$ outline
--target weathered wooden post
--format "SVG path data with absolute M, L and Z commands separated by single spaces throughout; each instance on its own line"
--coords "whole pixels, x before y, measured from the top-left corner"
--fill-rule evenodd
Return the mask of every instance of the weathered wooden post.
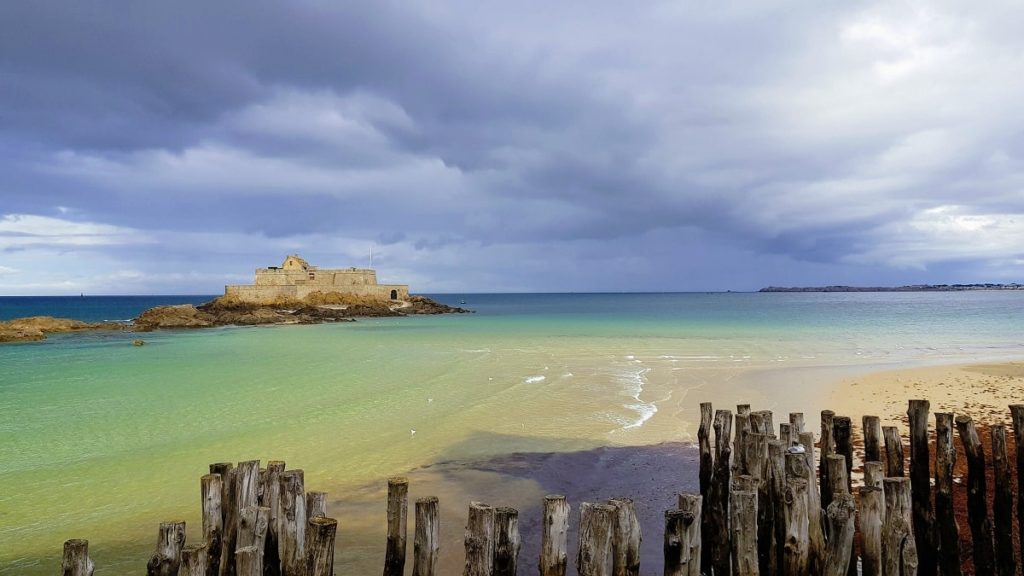
M 834 428 L 834 421 L 835 413 L 830 410 L 823 410 L 821 413 L 821 422 L 820 455 L 819 467 L 820 483 L 820 497 L 819 502 L 822 509 L 825 509 L 831 501 L 831 485 L 828 478 L 827 458 L 835 453 Z
M 799 441 L 804 450 L 803 454 L 805 465 L 803 478 L 808 482 L 807 494 L 808 502 L 808 535 L 809 543 L 808 562 L 811 573 L 818 573 L 823 570 L 826 548 L 823 521 L 823 513 L 819 497 L 819 492 L 815 470 L 815 458 L 814 437 L 812 432 L 801 432 L 799 436 Z
M 234 543 L 228 541 L 232 526 L 237 524 L 237 514 L 235 492 L 235 472 L 233 463 L 216 463 L 208 465 L 210 473 L 220 475 L 222 483 L 220 511 L 222 515 L 220 536 L 221 548 L 219 554 L 212 551 L 208 553 L 210 557 L 218 556 L 219 568 L 217 574 L 221 576 L 230 576 L 235 574 L 235 565 L 233 553 L 235 548 Z
M 867 461 L 863 463 L 863 480 L 865 486 L 872 486 L 881 490 L 883 489 L 884 469 L 884 464 L 880 461 Z
M 791 424 L 787 423 L 779 423 L 779 439 L 784 442 L 785 447 L 790 447 L 793 443 L 794 433 Z
M 936 413 L 935 505 L 936 525 L 938 529 L 939 544 L 938 551 L 940 572 L 945 576 L 961 576 L 961 559 L 959 547 L 960 534 L 955 516 L 953 494 L 954 479 L 953 475 L 956 459 L 956 450 L 953 441 L 953 427 L 954 417 L 952 413 Z
M 773 440 L 766 434 L 759 432 L 747 433 L 745 453 L 747 461 L 746 467 L 748 472 L 756 481 L 752 489 L 757 492 L 757 510 L 756 519 L 752 526 L 757 530 L 756 538 L 758 549 L 757 555 L 761 573 L 767 573 L 772 559 L 771 549 L 773 541 L 774 523 L 774 510 L 769 495 L 771 490 L 769 476 L 769 442 Z M 754 412 L 762 426 L 767 425 L 771 413 Z
M 579 546 L 576 565 L 579 576 L 608 576 L 608 562 L 611 550 L 611 535 L 613 518 L 615 511 L 613 507 L 608 505 L 588 503 L 581 503 Z
M 322 491 L 309 491 L 305 493 L 306 503 L 307 519 L 311 519 L 317 517 L 328 517 L 327 510 L 327 493 Z
M 881 461 L 881 442 L 882 436 L 880 420 L 878 416 L 866 415 L 862 417 L 862 422 L 865 454 L 864 455 L 864 461 Z
M 415 504 L 415 523 L 413 576 L 435 576 L 436 572 L 439 547 L 439 518 L 438 499 L 434 497 L 425 497 L 417 500 Z
M 185 522 L 164 522 L 160 524 L 156 551 L 147 564 L 147 576 L 177 576 L 180 565 L 182 548 L 185 544 Z
M 235 551 L 238 547 L 238 534 L 241 510 L 246 507 L 258 505 L 258 500 L 260 469 L 258 460 L 239 462 L 233 470 L 228 470 L 231 478 L 229 507 L 225 514 L 225 523 L 223 529 L 223 533 L 221 557 L 221 576 L 231 576 L 237 569 L 238 564 L 234 559 Z M 222 480 L 226 481 L 226 477 L 222 474 Z M 225 483 L 225 493 L 228 487 Z
M 240 547 L 235 552 L 234 556 L 235 566 L 235 573 L 239 576 L 262 576 L 263 572 L 263 559 L 258 549 L 254 546 Z
M 955 420 L 968 463 L 968 522 L 972 532 L 973 555 L 976 573 L 981 574 L 995 574 L 992 526 L 987 513 L 985 469 L 985 455 L 973 422 L 969 416 L 956 416 Z
M 243 548 L 249 546 L 255 547 L 261 559 L 265 556 L 266 535 L 268 530 L 270 512 L 268 507 L 248 506 L 239 511 L 239 525 L 236 542 L 237 548 Z
M 615 508 L 613 523 L 612 549 L 613 561 L 612 570 L 613 576 L 640 576 L 640 547 L 642 538 L 640 526 L 633 501 L 627 498 L 617 498 L 609 500 L 608 504 Z
M 207 548 L 205 543 L 187 545 L 182 549 L 181 560 L 178 576 L 207 576 L 208 572 L 208 567 Z
M 304 486 L 304 472 L 300 469 L 284 471 L 280 477 L 279 550 L 282 572 L 283 576 L 303 576 L 307 519 L 305 507 Z
M 775 438 L 773 415 L 772 411 L 768 410 L 762 410 L 751 413 L 751 423 L 753 431 L 759 433 L 766 435 L 770 439 Z
M 1024 404 L 1009 405 L 1013 426 L 1013 431 L 1015 442 L 1016 474 L 1018 484 L 1017 518 L 1020 549 L 1019 551 L 1022 562 L 1024 562 L 1024 496 L 1024 450 Z
M 709 401 L 700 404 L 701 420 L 697 435 L 699 444 L 699 484 L 700 494 L 706 503 L 709 499 L 714 465 L 714 457 L 711 450 L 710 436 L 713 416 L 712 405 Z M 702 549 L 701 568 L 705 573 L 710 573 L 710 550 L 707 546 Z M 711 529 L 707 515 L 701 518 L 700 530 L 703 538 L 710 538 Z
M 786 481 L 785 462 L 786 449 L 792 444 L 783 437 L 782 439 L 769 441 L 768 451 L 767 498 L 771 504 L 771 529 L 769 557 L 769 567 L 767 571 L 762 568 L 761 572 L 766 575 L 782 573 L 783 548 L 785 536 L 783 501 Z
M 828 540 L 824 576 L 843 576 L 848 573 L 851 563 L 855 528 L 854 523 L 855 514 L 853 497 L 845 492 L 835 492 L 833 496 L 833 500 L 826 512 L 830 528 L 830 539 Z
M 265 474 L 261 474 L 261 479 L 263 486 L 261 501 L 261 505 L 269 508 L 270 512 L 267 535 L 264 552 L 264 570 L 265 576 L 281 576 L 281 569 L 279 536 L 281 523 L 280 517 L 281 511 L 281 478 L 286 466 L 284 461 L 272 460 L 267 462 L 267 468 Z
M 464 541 L 465 547 L 465 563 L 464 576 L 491 576 L 493 569 L 494 543 L 494 508 L 481 502 L 470 502 Z
M 833 509 L 833 505 L 838 496 L 849 496 L 851 483 L 847 465 L 848 461 L 845 455 L 841 453 L 831 455 L 827 457 L 828 476 L 831 486 L 829 487 L 833 495 L 833 501 L 825 511 L 829 529 L 825 555 L 824 573 L 830 573 L 837 568 L 829 562 L 835 562 L 835 555 L 846 553 L 845 542 L 836 540 L 837 534 L 830 531 L 839 523 L 844 523 L 848 515 L 852 524 L 854 516 L 845 512 L 845 504 L 835 509 L 836 519 L 828 518 L 828 511 Z M 852 538 L 850 544 L 850 552 L 846 554 L 848 564 L 847 571 L 852 574 L 856 575 L 856 559 L 852 552 Z M 849 424 L 849 418 L 838 417 L 834 420 L 837 425 L 837 438 L 841 434 L 846 434 L 848 438 L 848 427 L 845 432 L 840 433 L 845 424 Z M 836 443 L 843 448 L 849 447 L 848 439 L 845 446 L 841 442 Z
M 930 404 L 928 400 L 913 399 L 909 401 L 907 412 L 910 432 L 910 472 L 913 518 L 915 538 L 919 559 L 919 572 L 921 576 L 934 576 L 937 572 L 937 550 L 934 544 L 932 519 L 928 426 Z
M 663 551 L 664 555 L 664 576 L 683 576 L 687 574 L 687 568 L 684 563 L 684 559 L 687 553 L 687 544 L 685 534 L 686 513 L 678 509 L 665 511 L 665 523 Z
M 93 576 L 94 570 L 94 564 L 88 555 L 88 541 L 83 539 L 73 539 L 65 541 L 63 549 L 62 568 L 62 576 Z
M 222 548 L 223 520 L 222 504 L 223 500 L 223 482 L 220 474 L 208 474 L 201 477 L 201 493 L 203 537 L 206 549 L 205 556 L 208 562 L 206 573 L 212 576 L 218 576 L 220 572 L 220 564 Z
M 882 529 L 884 522 L 885 514 L 884 489 L 873 485 L 865 485 L 859 489 L 860 499 L 860 524 L 862 548 L 862 576 L 882 576 Z
M 882 575 L 887 576 L 899 576 L 908 575 L 912 576 L 917 574 L 918 560 L 913 530 L 911 506 L 910 483 L 909 479 L 901 477 L 891 477 L 883 479 L 886 515 L 882 533 Z
M 793 412 L 789 414 L 789 422 L 792 428 L 792 433 L 796 436 L 805 431 L 804 415 L 802 412 Z
M 495 538 L 493 568 L 492 575 L 497 576 L 517 576 L 517 565 L 521 544 L 518 522 L 518 510 L 508 507 L 497 507 L 495 511 Z
M 1007 455 L 1006 429 L 1004 424 L 995 424 L 990 427 L 993 461 L 994 483 L 993 515 L 994 525 L 996 572 L 997 576 L 1014 576 L 1016 572 L 1013 541 L 1013 492 Z
M 746 441 L 746 435 L 751 432 L 749 407 L 746 413 L 737 413 L 734 420 L 735 430 L 735 434 L 733 438 L 732 463 L 732 471 L 734 475 L 738 475 L 747 474 L 745 467 L 747 461 L 745 453 Z
M 728 524 L 729 496 L 731 484 L 731 446 L 730 438 L 733 420 L 732 413 L 727 410 L 717 410 L 713 426 L 715 434 L 715 464 L 710 492 L 703 511 L 704 515 L 708 516 L 708 525 L 711 531 L 702 535 L 704 548 L 709 548 L 711 568 L 716 574 L 728 574 L 731 567 Z
M 837 493 L 848 494 L 847 485 L 848 487 L 848 477 L 845 457 L 840 454 L 832 454 L 827 459 L 828 476 L 830 484 L 829 488 L 833 495 Z
M 788 477 L 783 501 L 784 507 L 786 538 L 785 536 L 783 561 L 784 567 L 783 574 L 790 576 L 809 576 L 808 511 L 807 480 L 794 477 Z
M 546 495 L 544 502 L 544 520 L 542 528 L 542 542 L 539 566 L 540 576 L 565 576 L 567 567 L 567 557 L 568 543 L 567 538 L 570 507 L 563 495 Z
M 755 576 L 759 574 L 758 550 L 757 504 L 757 491 L 732 491 L 730 502 L 731 506 L 732 558 L 733 576 Z
M 305 543 L 304 572 L 305 576 L 334 576 L 333 568 L 335 551 L 335 542 L 337 527 L 337 520 L 332 518 L 319 517 L 309 519 L 305 533 L 306 542 Z
M 407 523 L 407 508 L 408 480 L 404 477 L 393 477 L 388 480 L 387 515 L 387 542 L 384 572 L 384 576 L 403 576 L 406 557 Z
M 702 536 L 700 526 L 700 518 L 702 514 L 702 500 L 698 495 L 688 494 L 680 494 L 678 498 L 679 510 L 683 513 L 682 524 L 682 546 L 680 562 L 681 568 L 681 576 L 701 576 L 701 562 Z
M 885 446 L 885 451 L 886 477 L 900 477 L 904 476 L 904 452 L 901 438 L 897 427 L 893 426 L 883 426 L 882 428 Z
M 834 438 L 836 449 L 835 453 L 843 456 L 845 460 L 846 480 L 846 488 L 845 493 L 851 493 L 852 487 L 852 471 L 853 467 L 852 450 L 852 423 L 850 417 L 842 416 L 836 416 L 833 421 L 834 429 Z

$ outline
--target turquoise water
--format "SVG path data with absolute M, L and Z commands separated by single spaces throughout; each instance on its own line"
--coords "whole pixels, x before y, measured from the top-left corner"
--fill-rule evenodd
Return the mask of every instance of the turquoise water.
M 306 470 L 307 487 L 335 493 L 347 530 L 368 523 L 360 499 L 378 497 L 365 487 L 437 461 L 529 450 L 570 451 L 605 445 L 637 445 L 690 438 L 697 401 L 761 393 L 781 408 L 791 400 L 750 385 L 747 376 L 808 369 L 861 369 L 934 363 L 1020 359 L 1024 354 L 1024 292 L 966 292 L 962 293 L 454 295 L 435 298 L 477 310 L 477 314 L 361 320 L 357 323 L 158 332 L 144 335 L 146 347 L 132 347 L 133 333 L 62 334 L 40 343 L 0 346 L 0 574 L 53 574 L 65 538 L 90 538 L 97 563 L 114 573 L 137 573 L 150 550 L 158 521 L 184 517 L 192 538 L 198 525 L 198 479 L 210 462 L 278 458 Z M 131 318 L 154 300 L 111 298 L 100 302 L 87 298 L 44 301 L 0 298 L 3 315 L 62 314 L 77 300 L 97 319 Z M 344 560 L 362 566 L 358 550 Z M 473 495 L 452 489 L 451 499 Z

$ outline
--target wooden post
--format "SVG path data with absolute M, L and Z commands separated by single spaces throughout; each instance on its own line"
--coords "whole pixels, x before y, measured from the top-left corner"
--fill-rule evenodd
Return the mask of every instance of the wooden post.
M 164 522 L 160 524 L 156 551 L 147 564 L 147 576 L 177 576 L 181 560 L 181 552 L 185 542 L 185 522 Z
M 307 526 L 304 492 L 304 473 L 301 469 L 284 471 L 280 477 L 280 497 L 281 501 L 279 520 L 279 556 L 281 563 L 281 573 L 285 576 L 303 576 L 305 552 L 305 534 Z
M 835 492 L 833 496 L 833 500 L 826 511 L 826 515 L 830 528 L 830 539 L 828 540 L 824 576 L 842 576 L 846 575 L 850 567 L 853 550 L 853 542 L 855 529 L 854 524 L 855 513 L 853 497 L 845 492 Z
M 783 502 L 786 478 L 785 456 L 786 450 L 790 445 L 783 439 L 769 441 L 768 453 L 767 498 L 770 502 L 772 516 L 768 571 L 762 570 L 762 574 L 782 574 L 783 567 L 782 563 L 785 532 Z
M 408 480 L 404 477 L 393 477 L 388 480 L 387 515 L 387 541 L 384 572 L 384 576 L 403 576 L 406 557 L 407 523 L 407 506 Z
M 563 495 L 547 495 L 544 500 L 544 520 L 542 528 L 542 542 L 539 566 L 540 576 L 565 576 L 567 567 L 567 559 L 568 543 L 567 538 L 570 507 Z
M 681 571 L 681 576 L 701 576 L 701 563 L 702 537 L 700 527 L 700 518 L 702 514 L 702 501 L 699 495 L 689 494 L 680 494 L 678 498 L 679 510 L 683 513 L 682 554 L 680 559 Z
M 852 451 L 852 425 L 851 418 L 844 416 L 836 416 L 833 421 L 834 431 L 834 439 L 836 446 L 836 454 L 842 455 L 845 459 L 846 481 L 846 488 L 845 493 L 851 493 L 852 487 L 852 483 L 851 479 L 853 466 Z
M 913 532 L 910 487 L 910 480 L 902 477 L 891 477 L 883 479 L 886 515 L 882 531 L 882 575 L 887 576 L 916 575 L 918 563 L 916 545 Z
M 752 526 L 757 530 L 756 539 L 758 546 L 758 560 L 761 572 L 767 573 L 773 556 L 771 552 L 774 528 L 774 510 L 769 495 L 771 490 L 769 476 L 769 444 L 772 440 L 768 435 L 758 432 L 747 433 L 745 453 L 748 473 L 756 480 L 751 489 L 757 492 L 757 509 L 756 520 Z M 767 425 L 772 413 L 756 412 L 751 415 L 758 415 L 763 425 Z
M 93 576 L 94 570 L 94 564 L 88 555 L 88 541 L 83 539 L 71 539 L 64 542 L 62 565 L 62 576 Z
M 687 575 L 687 567 L 684 563 L 684 559 L 687 553 L 687 546 L 685 534 L 686 528 L 685 524 L 686 518 L 686 513 L 678 509 L 665 511 L 665 524 L 663 549 L 664 557 L 664 566 L 663 575 L 668 576 L 682 576 Z
M 222 547 L 223 521 L 222 503 L 223 482 L 220 474 L 208 474 L 201 477 L 201 492 L 203 539 L 206 547 L 205 556 L 208 562 L 206 573 L 212 576 L 218 576 L 220 572 L 220 563 Z
M 262 576 L 263 572 L 263 559 L 258 550 L 254 545 L 237 549 L 234 554 L 235 566 L 235 573 L 239 576 Z
M 797 477 L 807 480 L 808 539 L 809 539 L 808 564 L 811 573 L 819 573 L 823 569 L 825 557 L 825 537 L 823 527 L 823 512 L 821 508 L 820 495 L 816 470 L 816 461 L 813 432 L 806 431 L 798 434 L 799 445 L 804 449 L 803 456 L 804 462 L 803 475 Z
M 241 510 L 246 507 L 258 505 L 259 473 L 259 460 L 241 461 L 231 472 L 230 505 L 225 517 L 221 556 L 221 576 L 231 576 L 238 564 L 234 559 L 235 551 L 238 547 L 238 534 Z
M 1017 518 L 1020 549 L 1019 551 L 1022 562 L 1024 562 L 1024 496 L 1024 461 L 1024 404 L 1015 404 L 1009 406 L 1011 414 L 1015 444 L 1016 477 L 1018 481 Z
M 464 542 L 465 548 L 465 563 L 464 576 L 491 576 L 493 569 L 494 541 L 494 509 L 489 505 L 478 502 L 470 502 Z
M 751 406 L 748 404 L 738 404 L 736 412 L 737 416 L 748 416 L 751 412 Z
M 992 525 L 987 513 L 985 469 L 985 455 L 973 422 L 969 416 L 956 416 L 955 420 L 968 463 L 968 496 L 967 500 L 968 520 L 971 529 L 975 569 L 977 574 L 995 574 Z
M 613 507 L 608 505 L 588 503 L 581 503 L 581 509 L 579 539 L 579 547 L 576 564 L 579 576 L 608 576 L 607 566 L 611 550 L 611 531 L 613 518 L 615 511 Z
M 901 438 L 897 427 L 893 426 L 883 426 L 882 428 L 885 446 L 885 451 L 886 477 L 904 477 L 904 452 Z
M 808 561 L 809 561 L 807 491 L 807 480 L 788 476 L 783 500 L 786 532 L 783 561 L 784 569 L 782 573 L 788 576 L 806 576 L 810 575 Z
M 239 526 L 236 544 L 238 548 L 254 546 L 262 559 L 265 554 L 265 546 L 270 514 L 268 507 L 248 506 L 240 510 L 239 517 Z
M 208 572 L 208 567 L 207 548 L 205 543 L 199 544 L 191 544 L 187 545 L 182 549 L 181 562 L 178 574 L 180 576 L 207 576 Z
M 792 428 L 792 431 L 795 437 L 796 436 L 805 431 L 804 428 L 805 425 L 804 420 L 804 414 L 801 412 L 794 412 L 789 414 L 789 422 Z
M 953 439 L 954 417 L 952 413 L 936 413 L 935 512 L 935 524 L 938 528 L 938 562 L 942 576 L 961 576 L 961 559 L 959 547 L 960 535 L 954 512 L 954 469 L 957 455 Z
M 328 517 L 326 504 L 327 502 L 327 493 L 320 491 L 309 491 L 305 493 L 306 501 L 307 518 L 310 519 L 317 517 Z
M 751 412 L 751 421 L 752 431 L 763 434 L 771 438 L 775 438 L 773 415 L 772 411 L 768 410 Z
M 417 500 L 415 504 L 415 523 L 413 576 L 436 576 L 439 545 L 439 522 L 438 499 L 434 497 L 425 497 Z
M 709 560 L 714 574 L 728 574 L 731 568 L 729 533 L 728 529 L 729 513 L 729 498 L 731 479 L 731 461 L 730 436 L 732 425 L 732 413 L 727 410 L 717 410 L 714 423 L 716 455 L 712 483 L 708 500 L 703 512 L 708 518 L 708 525 L 712 529 L 701 536 L 705 548 L 710 548 Z
M 713 416 L 712 405 L 709 401 L 700 404 L 701 422 L 697 433 L 699 445 L 699 487 L 701 496 L 706 502 L 710 497 L 710 493 L 714 464 L 714 457 L 711 450 L 710 436 Z M 704 572 L 710 573 L 710 549 L 706 547 L 702 549 L 701 567 Z M 701 520 L 700 532 L 704 538 L 709 538 L 712 529 L 709 524 L 707 516 L 703 516 Z M 543 565 L 541 571 L 543 576 Z
M 866 415 L 862 417 L 862 421 L 864 444 L 864 461 L 881 461 L 881 442 L 882 436 L 880 420 L 879 416 Z
M 308 521 L 305 533 L 305 540 L 304 575 L 309 576 L 334 576 L 333 568 L 335 551 L 335 542 L 337 527 L 337 519 L 322 517 L 314 517 Z
M 997 576 L 1014 576 L 1016 572 L 1013 541 L 1013 492 L 1007 455 L 1006 428 L 1004 424 L 994 424 L 990 428 L 993 459 L 994 487 L 993 511 L 995 546 L 996 572 Z
M 863 472 L 863 481 L 865 486 L 872 486 L 881 490 L 883 489 L 884 469 L 884 464 L 880 461 L 867 461 L 863 463 L 864 474 Z
M 834 430 L 834 412 L 830 410 L 823 410 L 821 413 L 821 422 L 820 455 L 819 467 L 820 483 L 820 498 L 819 502 L 822 509 L 825 509 L 831 501 L 831 487 L 828 477 L 827 457 L 835 453 Z
M 882 576 L 882 529 L 884 522 L 885 514 L 884 489 L 871 485 L 867 485 L 859 488 L 860 500 L 860 519 L 862 572 L 863 576 Z
M 937 572 L 937 550 L 934 544 L 932 518 L 928 426 L 930 404 L 928 400 L 915 399 L 909 401 L 907 413 L 910 433 L 910 472 L 913 518 L 915 538 L 919 559 L 919 572 L 921 576 L 935 576 Z
M 615 515 L 613 520 L 612 547 L 613 563 L 612 572 L 614 576 L 640 576 L 640 546 L 642 538 L 641 529 L 633 501 L 627 498 L 617 498 L 609 500 L 608 504 L 615 508 Z
M 759 574 L 758 550 L 757 501 L 757 492 L 751 491 L 733 491 L 731 495 L 731 508 L 732 558 L 733 576 L 755 576 Z
M 207 552 L 212 563 L 214 556 L 218 556 L 219 570 L 216 574 L 223 576 L 232 576 L 235 572 L 235 563 L 233 559 L 234 544 L 228 541 L 232 526 L 237 525 L 237 514 L 235 494 L 235 472 L 233 463 L 216 463 L 208 465 L 210 473 L 220 475 L 222 483 L 220 511 L 222 515 L 220 536 L 221 540 L 221 549 L 219 553 L 213 551 Z
M 848 476 L 845 457 L 840 454 L 832 454 L 827 459 L 828 477 L 830 484 L 829 489 L 833 495 L 837 493 L 850 494 L 847 488 L 848 484 Z
M 737 414 L 735 417 L 735 434 L 733 438 L 733 474 L 738 475 L 747 474 L 745 467 L 747 461 L 745 453 L 746 441 L 746 435 L 751 431 L 749 411 L 747 414 Z
M 518 510 L 508 507 L 497 507 L 495 511 L 494 528 L 495 538 L 493 568 L 492 575 L 497 576 L 516 576 L 518 557 L 521 545 L 518 521 Z
M 285 461 L 273 460 L 267 463 L 266 473 L 260 476 L 263 486 L 262 506 L 268 507 L 270 511 L 267 535 L 264 552 L 264 570 L 265 576 L 281 576 L 280 545 L 281 507 L 281 478 L 286 466 Z
M 792 425 L 788 423 L 780 423 L 779 426 L 780 430 L 779 433 L 779 437 L 784 443 L 787 448 L 793 444 L 794 433 L 793 432 Z

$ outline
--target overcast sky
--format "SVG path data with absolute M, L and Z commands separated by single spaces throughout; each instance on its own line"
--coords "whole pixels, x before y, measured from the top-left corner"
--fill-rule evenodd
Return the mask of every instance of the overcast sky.
M 1016 2 L 679 2 L 297 1 L 98 1 L 3 0 L 0 4 L 0 294 L 218 293 L 226 283 L 249 282 L 256 267 L 278 264 L 291 252 L 324 267 L 366 266 L 371 248 L 380 280 L 409 283 L 413 292 L 746 290 L 768 285 L 1024 282 L 1024 12 Z

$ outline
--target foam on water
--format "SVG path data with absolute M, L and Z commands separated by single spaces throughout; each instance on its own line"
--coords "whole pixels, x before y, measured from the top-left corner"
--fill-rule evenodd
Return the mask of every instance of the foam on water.
M 533 384 L 542 382 L 546 380 L 546 376 L 542 375 L 537 375 L 533 376 L 529 376 L 524 379 L 524 383 L 529 384 Z

